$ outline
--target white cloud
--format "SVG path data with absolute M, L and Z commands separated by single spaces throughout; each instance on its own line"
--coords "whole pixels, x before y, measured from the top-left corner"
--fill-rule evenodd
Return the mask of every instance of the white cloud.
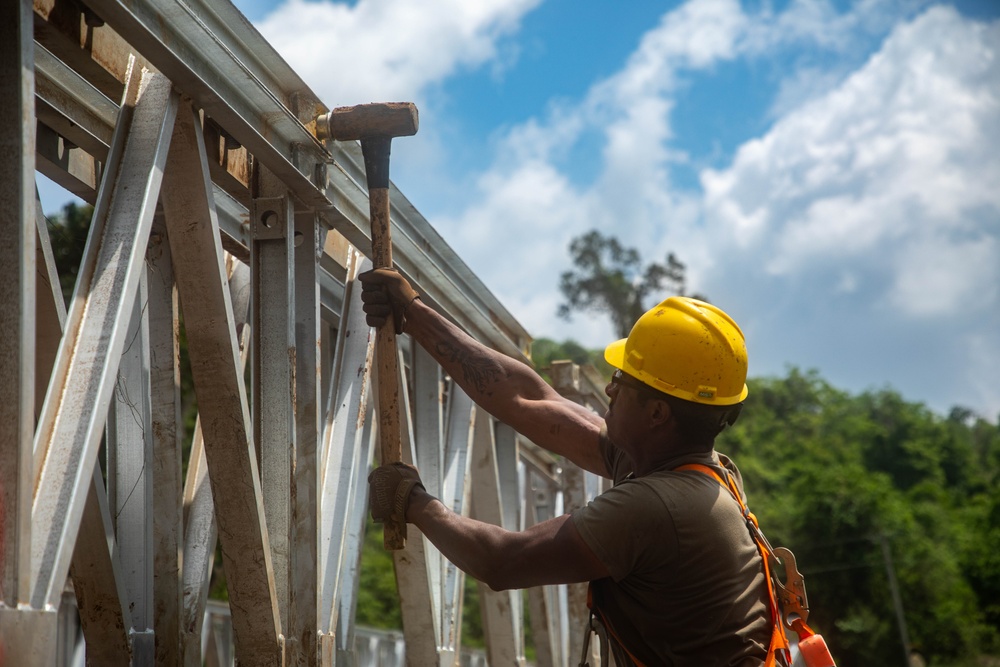
M 328 106 L 340 106 L 382 100 L 422 100 L 427 89 L 464 67 L 475 67 L 497 59 L 499 54 L 497 42 L 517 29 L 521 17 L 542 0 L 426 0 L 419 2 L 404 0 L 361 0 L 352 6 L 326 1 L 288 0 L 256 26 L 266 39 L 278 50 Z M 502 53 L 511 58 L 509 50 Z
M 969 308 L 964 299 L 983 281 L 991 287 L 979 290 L 979 302 L 1000 309 L 995 288 L 1000 256 L 996 236 L 1000 205 L 1000 165 L 996 130 L 1000 117 L 1000 76 L 995 45 L 1000 44 L 1000 26 L 987 27 L 962 19 L 953 9 L 935 8 L 894 32 L 879 53 L 838 88 L 780 119 L 766 136 L 742 146 L 729 169 L 703 173 L 706 217 L 723 235 L 734 237 L 741 251 L 767 251 L 766 269 L 787 278 L 828 266 L 831 285 L 839 280 L 844 263 L 878 267 L 894 272 L 883 287 L 885 300 L 903 315 L 945 315 Z M 963 270 L 973 260 L 976 271 Z
M 596 347 L 614 335 L 601 317 L 578 317 L 567 327 L 556 320 L 558 275 L 569 268 L 566 249 L 571 238 L 595 227 L 639 248 L 645 261 L 661 260 L 668 250 L 677 250 L 688 266 L 689 284 L 733 312 L 751 339 L 754 373 L 781 373 L 785 362 L 817 367 L 830 379 L 858 389 L 898 381 L 913 383 L 938 410 L 960 401 L 995 414 L 1000 404 L 989 369 L 1000 367 L 1000 347 L 995 334 L 1000 304 L 1000 23 L 976 23 L 945 7 L 935 7 L 902 24 L 925 0 L 860 0 L 842 12 L 829 0 L 792 0 L 782 12 L 744 10 L 736 0 L 692 0 L 663 15 L 619 72 L 594 84 L 582 99 L 555 102 L 542 114 L 495 136 L 492 168 L 463 182 L 468 208 L 432 221 L 470 266 L 533 335 L 575 339 Z M 291 0 L 259 27 L 330 106 L 382 99 L 407 99 L 440 105 L 439 83 L 465 68 L 504 68 L 516 58 L 518 45 L 510 40 L 520 19 L 541 0 L 430 1 L 361 0 L 353 6 Z M 728 166 L 701 172 L 701 191 L 681 191 L 671 183 L 670 168 L 690 159 L 676 148 L 671 116 L 692 77 L 711 74 L 718 64 L 743 58 L 751 62 L 792 58 L 771 107 L 772 128 L 740 146 Z M 582 143 L 596 141 L 590 183 L 571 179 Z M 430 141 L 442 161 L 447 155 L 425 124 L 415 144 Z M 915 376 L 937 377 L 932 387 Z
M 740 147 L 727 168 L 703 171 L 699 199 L 671 186 L 669 164 L 683 159 L 672 145 L 671 113 L 682 92 L 678 78 L 734 58 L 753 58 L 811 38 L 824 48 L 847 49 L 886 21 L 885 3 L 861 3 L 833 20 L 826 3 L 794 2 L 784 15 L 746 15 L 733 1 L 695 0 L 664 16 L 620 72 L 594 85 L 585 99 L 511 130 L 499 146 L 502 157 L 478 182 L 478 202 L 440 226 L 459 235 L 458 250 L 534 335 L 569 336 L 596 347 L 613 336 L 599 318 L 578 317 L 570 327 L 558 327 L 552 287 L 566 266 L 565 249 L 570 237 L 594 227 L 639 247 L 645 261 L 657 260 L 669 249 L 679 250 L 688 265 L 689 284 L 739 315 L 758 354 L 757 372 L 779 373 L 785 363 L 809 364 L 858 389 L 912 379 L 912 358 L 920 354 L 927 371 L 943 378 L 933 389 L 920 382 L 921 396 L 940 410 L 960 401 L 988 411 L 999 404 L 944 360 L 962 357 L 961 341 L 978 340 L 979 357 L 1000 365 L 999 345 L 987 332 L 983 315 L 1000 309 L 1000 113 L 999 24 L 977 24 L 946 8 L 934 8 L 894 28 L 874 54 L 853 72 L 814 69 L 820 82 L 806 80 L 807 68 L 793 68 L 794 83 L 778 88 L 784 98 L 771 109 L 779 114 L 770 130 Z M 596 132 L 602 144 L 600 168 L 592 184 L 570 182 L 566 146 Z M 919 349 L 955 345 L 946 355 L 922 355 Z M 504 261 L 497 261 L 497 243 L 506 248 Z M 510 270 L 511 263 L 522 268 L 520 281 Z

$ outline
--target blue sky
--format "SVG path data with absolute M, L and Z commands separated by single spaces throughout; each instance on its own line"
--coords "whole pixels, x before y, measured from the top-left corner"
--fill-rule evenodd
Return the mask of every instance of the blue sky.
M 241 9 L 329 107 L 373 101 L 415 100 L 421 111 L 421 132 L 393 144 L 393 180 L 533 336 L 575 340 L 594 348 L 612 339 L 611 326 L 597 315 L 558 320 L 558 275 L 570 267 L 567 246 L 572 238 L 595 228 L 641 250 L 644 261 L 662 261 L 670 250 L 688 265 L 688 285 L 731 313 L 747 334 L 752 376 L 783 375 L 789 365 L 816 370 L 833 385 L 853 392 L 889 386 L 941 413 L 961 404 L 996 422 L 1000 407 L 1000 1 L 933 3 L 916 0 L 613 2 L 609 0 L 360 0 L 352 3 L 238 0 Z

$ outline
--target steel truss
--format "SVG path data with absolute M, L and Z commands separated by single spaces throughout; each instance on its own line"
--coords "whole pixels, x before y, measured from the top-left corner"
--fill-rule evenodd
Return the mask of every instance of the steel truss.
M 222 0 L 17 0 L 1 3 L 0 194 L 0 336 L 0 659 L 0 664 L 42 666 L 66 662 L 58 641 L 68 590 L 75 598 L 90 665 L 202 665 L 208 587 L 218 544 L 226 577 L 235 659 L 241 665 L 355 665 L 354 615 L 374 429 L 370 391 L 373 338 L 361 311 L 355 276 L 368 263 L 368 208 L 360 146 L 317 141 L 314 120 L 327 109 L 231 4 Z M 427 488 L 458 511 L 516 530 L 586 502 L 597 481 L 563 465 L 476 407 L 427 354 L 404 336 L 399 339 L 403 456 L 419 465 Z M 390 188 L 395 262 L 429 303 L 485 344 L 526 360 L 531 338 L 397 189 Z M 463 575 L 412 529 L 406 550 L 395 553 L 408 665 L 455 665 L 460 647 Z M 36 169 L 95 207 L 72 301 L 64 304 L 44 217 L 33 186 Z M 567 665 L 575 658 L 584 610 L 579 587 L 549 587 L 528 592 L 538 665 Z M 480 589 L 490 664 L 524 664 L 523 612 L 520 594 Z M 179 339 L 184 330 L 199 413 L 187 461 L 181 459 Z M 601 410 L 601 382 L 566 363 L 553 369 L 559 391 Z

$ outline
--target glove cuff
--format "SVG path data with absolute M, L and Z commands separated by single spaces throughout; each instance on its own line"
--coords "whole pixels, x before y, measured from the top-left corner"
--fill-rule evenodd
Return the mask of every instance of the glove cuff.
M 424 485 L 416 479 L 404 478 L 400 483 L 397 489 L 392 510 L 392 518 L 396 521 L 406 523 L 406 511 L 408 504 L 409 497 L 416 485 L 425 490 Z

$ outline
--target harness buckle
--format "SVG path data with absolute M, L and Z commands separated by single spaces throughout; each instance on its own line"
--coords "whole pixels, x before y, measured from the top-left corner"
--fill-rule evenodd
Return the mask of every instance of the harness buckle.
M 794 554 L 784 546 L 772 549 L 772 554 L 783 566 L 785 573 L 785 579 L 783 583 L 775 572 L 774 580 L 779 600 L 783 624 L 790 630 L 795 630 L 792 624 L 796 619 L 801 619 L 802 623 L 807 623 L 809 608 L 806 590 L 803 575 L 798 571 Z

